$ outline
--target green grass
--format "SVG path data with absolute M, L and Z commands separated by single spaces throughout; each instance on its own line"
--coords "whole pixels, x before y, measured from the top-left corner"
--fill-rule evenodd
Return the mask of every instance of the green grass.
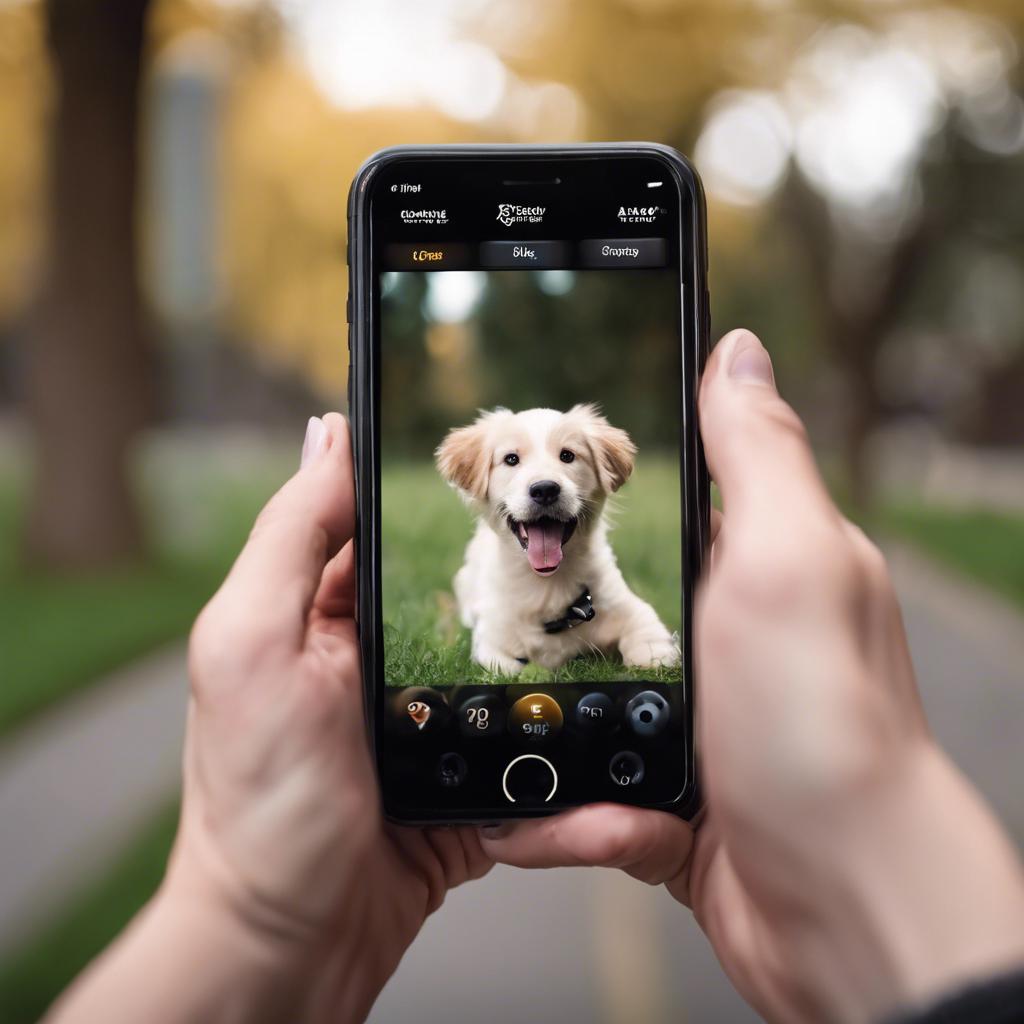
M 875 516 L 872 525 L 909 542 L 926 554 L 1002 594 L 1024 607 L 1024 513 L 1015 515 L 979 509 L 951 509 L 909 502 L 886 505 Z
M 154 892 L 162 877 L 173 838 L 177 819 L 177 808 L 170 808 L 161 813 L 122 854 L 115 864 L 89 886 L 62 912 L 0 966 L 0 1019 L 7 1024 L 27 1024 L 37 1021 L 56 997 L 102 949 L 106 947 Z
M 198 533 L 185 545 L 164 535 L 154 517 L 154 553 L 151 561 L 133 568 L 70 576 L 26 570 L 19 565 L 16 548 L 23 505 L 23 489 L 11 478 L 0 483 L 0 649 L 3 669 L 0 675 L 0 734 L 13 728 L 47 706 L 123 664 L 185 633 L 199 610 L 219 584 L 247 534 L 257 510 L 273 488 L 259 480 L 209 484 L 196 496 L 204 511 Z
M 385 657 L 389 684 L 447 685 L 468 682 L 508 682 L 470 661 L 469 633 L 460 624 L 451 589 L 452 578 L 459 567 L 473 528 L 471 517 L 454 492 L 442 482 L 432 464 L 402 464 L 382 472 L 382 568 Z M 681 621 L 678 467 L 669 459 L 640 458 L 634 475 L 613 501 L 611 542 L 628 585 L 653 605 L 669 628 L 678 632 Z M 630 670 L 616 660 L 595 656 L 574 660 L 552 675 L 532 666 L 523 678 L 532 681 L 613 681 L 633 678 L 668 682 L 679 680 L 679 669 Z

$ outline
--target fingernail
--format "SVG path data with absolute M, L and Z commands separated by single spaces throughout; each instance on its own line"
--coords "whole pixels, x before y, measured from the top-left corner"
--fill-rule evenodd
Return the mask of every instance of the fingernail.
M 305 466 L 325 450 L 329 435 L 325 423 L 318 417 L 311 417 L 308 422 L 301 455 L 301 468 Z
M 774 386 L 773 370 L 771 360 L 766 350 L 754 335 L 745 331 L 734 344 L 734 349 L 729 360 L 728 373 L 730 378 L 740 382 Z
M 504 822 L 491 825 L 481 826 L 479 830 L 480 834 L 483 839 L 494 840 L 503 838 L 510 834 L 513 828 L 513 823 L 509 822 Z

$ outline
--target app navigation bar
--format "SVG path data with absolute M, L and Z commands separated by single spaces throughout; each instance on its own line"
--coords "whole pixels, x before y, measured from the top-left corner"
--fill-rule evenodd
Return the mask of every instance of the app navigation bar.
M 442 242 L 437 244 L 418 242 L 386 244 L 383 253 L 383 269 L 391 271 L 440 271 L 473 269 L 506 270 L 533 269 L 641 269 L 662 268 L 668 265 L 667 241 L 663 238 L 597 238 L 573 242 L 565 240 L 496 240 L 477 243 Z

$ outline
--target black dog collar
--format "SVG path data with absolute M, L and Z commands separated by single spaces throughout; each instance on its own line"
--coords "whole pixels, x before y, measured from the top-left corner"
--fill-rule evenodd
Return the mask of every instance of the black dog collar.
M 589 622 L 595 618 L 596 613 L 588 587 L 584 586 L 583 591 L 568 609 L 563 617 L 544 623 L 545 633 L 554 634 L 573 628 L 582 622 Z

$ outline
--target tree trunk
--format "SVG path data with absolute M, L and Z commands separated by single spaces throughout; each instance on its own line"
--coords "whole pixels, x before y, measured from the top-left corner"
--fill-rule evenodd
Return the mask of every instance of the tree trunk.
M 134 561 L 143 551 L 142 529 L 128 474 L 129 444 L 152 406 L 152 353 L 148 342 L 137 276 L 136 194 L 140 69 L 148 0 L 51 0 L 47 5 L 47 29 L 57 91 L 51 138 L 48 266 L 38 316 L 28 350 L 27 400 L 35 444 L 35 473 L 26 533 L 27 557 L 33 562 L 64 570 Z
M 816 191 L 797 168 L 790 173 L 783 197 L 783 207 L 817 299 L 824 344 L 844 380 L 844 405 L 840 448 L 848 500 L 861 511 L 869 511 L 876 493 L 868 461 L 868 441 L 880 422 L 882 406 L 876 377 L 880 354 L 906 300 L 922 272 L 935 238 L 939 236 L 940 224 L 935 215 L 921 216 L 886 252 L 861 242 L 861 250 L 852 264 L 882 275 L 867 284 L 853 280 L 848 271 L 845 280 L 839 279 L 836 267 L 840 239 L 836 237 L 826 199 Z M 844 292 L 853 288 L 862 295 L 854 302 Z

